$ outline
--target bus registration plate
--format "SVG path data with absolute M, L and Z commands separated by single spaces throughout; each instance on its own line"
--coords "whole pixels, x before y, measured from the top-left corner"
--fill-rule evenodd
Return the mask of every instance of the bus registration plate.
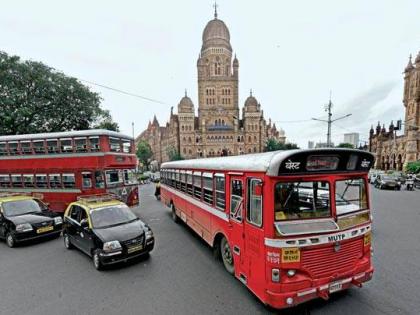
M 337 282 L 335 283 L 331 283 L 329 286 L 329 293 L 333 293 L 341 290 L 342 288 L 342 284 L 341 282 Z

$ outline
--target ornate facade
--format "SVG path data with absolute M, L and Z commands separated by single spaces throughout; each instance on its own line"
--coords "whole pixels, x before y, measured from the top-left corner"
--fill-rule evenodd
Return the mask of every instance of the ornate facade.
M 236 155 L 263 151 L 267 140 L 272 138 L 285 143 L 285 135 L 283 130 L 278 130 L 275 124 L 265 120 L 261 106 L 251 92 L 245 103 L 241 114 L 239 107 L 238 85 L 239 81 L 239 62 L 232 50 L 229 30 L 223 21 L 217 18 L 217 12 L 215 11 L 214 19 L 208 22 L 203 32 L 201 49 L 197 63 L 198 81 L 198 116 L 195 115 L 195 106 L 187 94 L 179 102 L 176 115 L 171 107 L 170 120 L 162 128 L 155 117 L 146 130 L 141 133 L 137 140 L 146 140 L 151 146 L 154 155 L 154 159 L 161 163 L 169 160 L 169 152 L 177 151 L 183 158 L 189 159 L 194 158 L 227 155 Z
M 371 126 L 369 141 L 370 151 L 376 154 L 375 164 L 375 168 L 387 170 L 389 169 L 400 170 L 404 169 L 407 163 L 413 161 L 420 160 L 420 52 L 419 52 L 413 65 L 411 55 L 408 64 L 404 72 L 404 89 L 403 104 L 405 108 L 405 119 L 403 123 L 404 134 L 400 136 L 396 136 L 396 128 L 392 122 L 387 131 L 384 124 L 381 128 L 381 125 L 379 121 L 375 131 Z

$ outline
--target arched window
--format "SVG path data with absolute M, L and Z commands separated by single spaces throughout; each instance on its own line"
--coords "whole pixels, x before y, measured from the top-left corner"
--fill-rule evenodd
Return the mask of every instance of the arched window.
M 240 142 L 240 136 L 237 137 L 237 142 Z
M 184 127 L 183 124 L 181 129 L 183 130 L 181 131 L 184 131 Z
M 224 126 L 225 125 L 225 121 L 223 119 L 222 121 L 222 125 Z
M 183 151 L 184 154 L 186 154 L 186 148 L 184 148 Z
M 257 148 L 255 146 L 253 150 L 254 152 L 255 154 L 257 152 Z
M 221 66 L 219 62 L 216 62 L 215 65 L 215 75 L 221 75 Z
M 251 136 L 248 137 L 248 142 L 251 143 Z
M 188 151 L 190 155 L 192 154 L 192 150 L 191 149 Z
M 217 126 L 218 125 L 217 118 L 215 121 L 215 125 Z
M 188 137 L 188 143 L 191 143 L 192 141 L 191 137 Z

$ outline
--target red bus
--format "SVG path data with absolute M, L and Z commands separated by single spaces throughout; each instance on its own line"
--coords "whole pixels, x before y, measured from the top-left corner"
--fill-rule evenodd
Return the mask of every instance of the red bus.
M 175 221 L 183 221 L 204 239 L 222 260 L 225 268 L 251 290 L 262 302 L 275 308 L 290 307 L 318 297 L 327 299 L 331 293 L 346 289 L 353 285 L 358 286 L 372 278 L 373 270 L 371 258 L 371 218 L 367 174 L 373 162 L 373 155 L 363 151 L 344 149 L 317 149 L 280 151 L 257 154 L 178 161 L 163 163 L 161 167 L 161 201 L 172 209 L 172 216 Z
M 47 202 L 52 210 L 63 213 L 68 204 L 76 200 L 77 196 L 107 193 L 112 193 L 118 196 L 129 205 L 133 206 L 138 204 L 138 186 L 135 171 L 137 164 L 137 159 L 134 153 L 134 139 L 120 133 L 106 130 L 85 130 L 67 132 L 5 136 L 0 136 L 0 191 L 32 193 L 40 193 L 44 196 L 43 200 Z

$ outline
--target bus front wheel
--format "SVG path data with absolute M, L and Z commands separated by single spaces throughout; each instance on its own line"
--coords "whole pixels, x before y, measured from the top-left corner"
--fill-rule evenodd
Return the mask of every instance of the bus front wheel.
M 233 275 L 234 273 L 234 264 L 232 252 L 229 244 L 226 238 L 224 236 L 221 240 L 220 245 L 220 254 L 225 268 L 228 272 L 229 273 Z

